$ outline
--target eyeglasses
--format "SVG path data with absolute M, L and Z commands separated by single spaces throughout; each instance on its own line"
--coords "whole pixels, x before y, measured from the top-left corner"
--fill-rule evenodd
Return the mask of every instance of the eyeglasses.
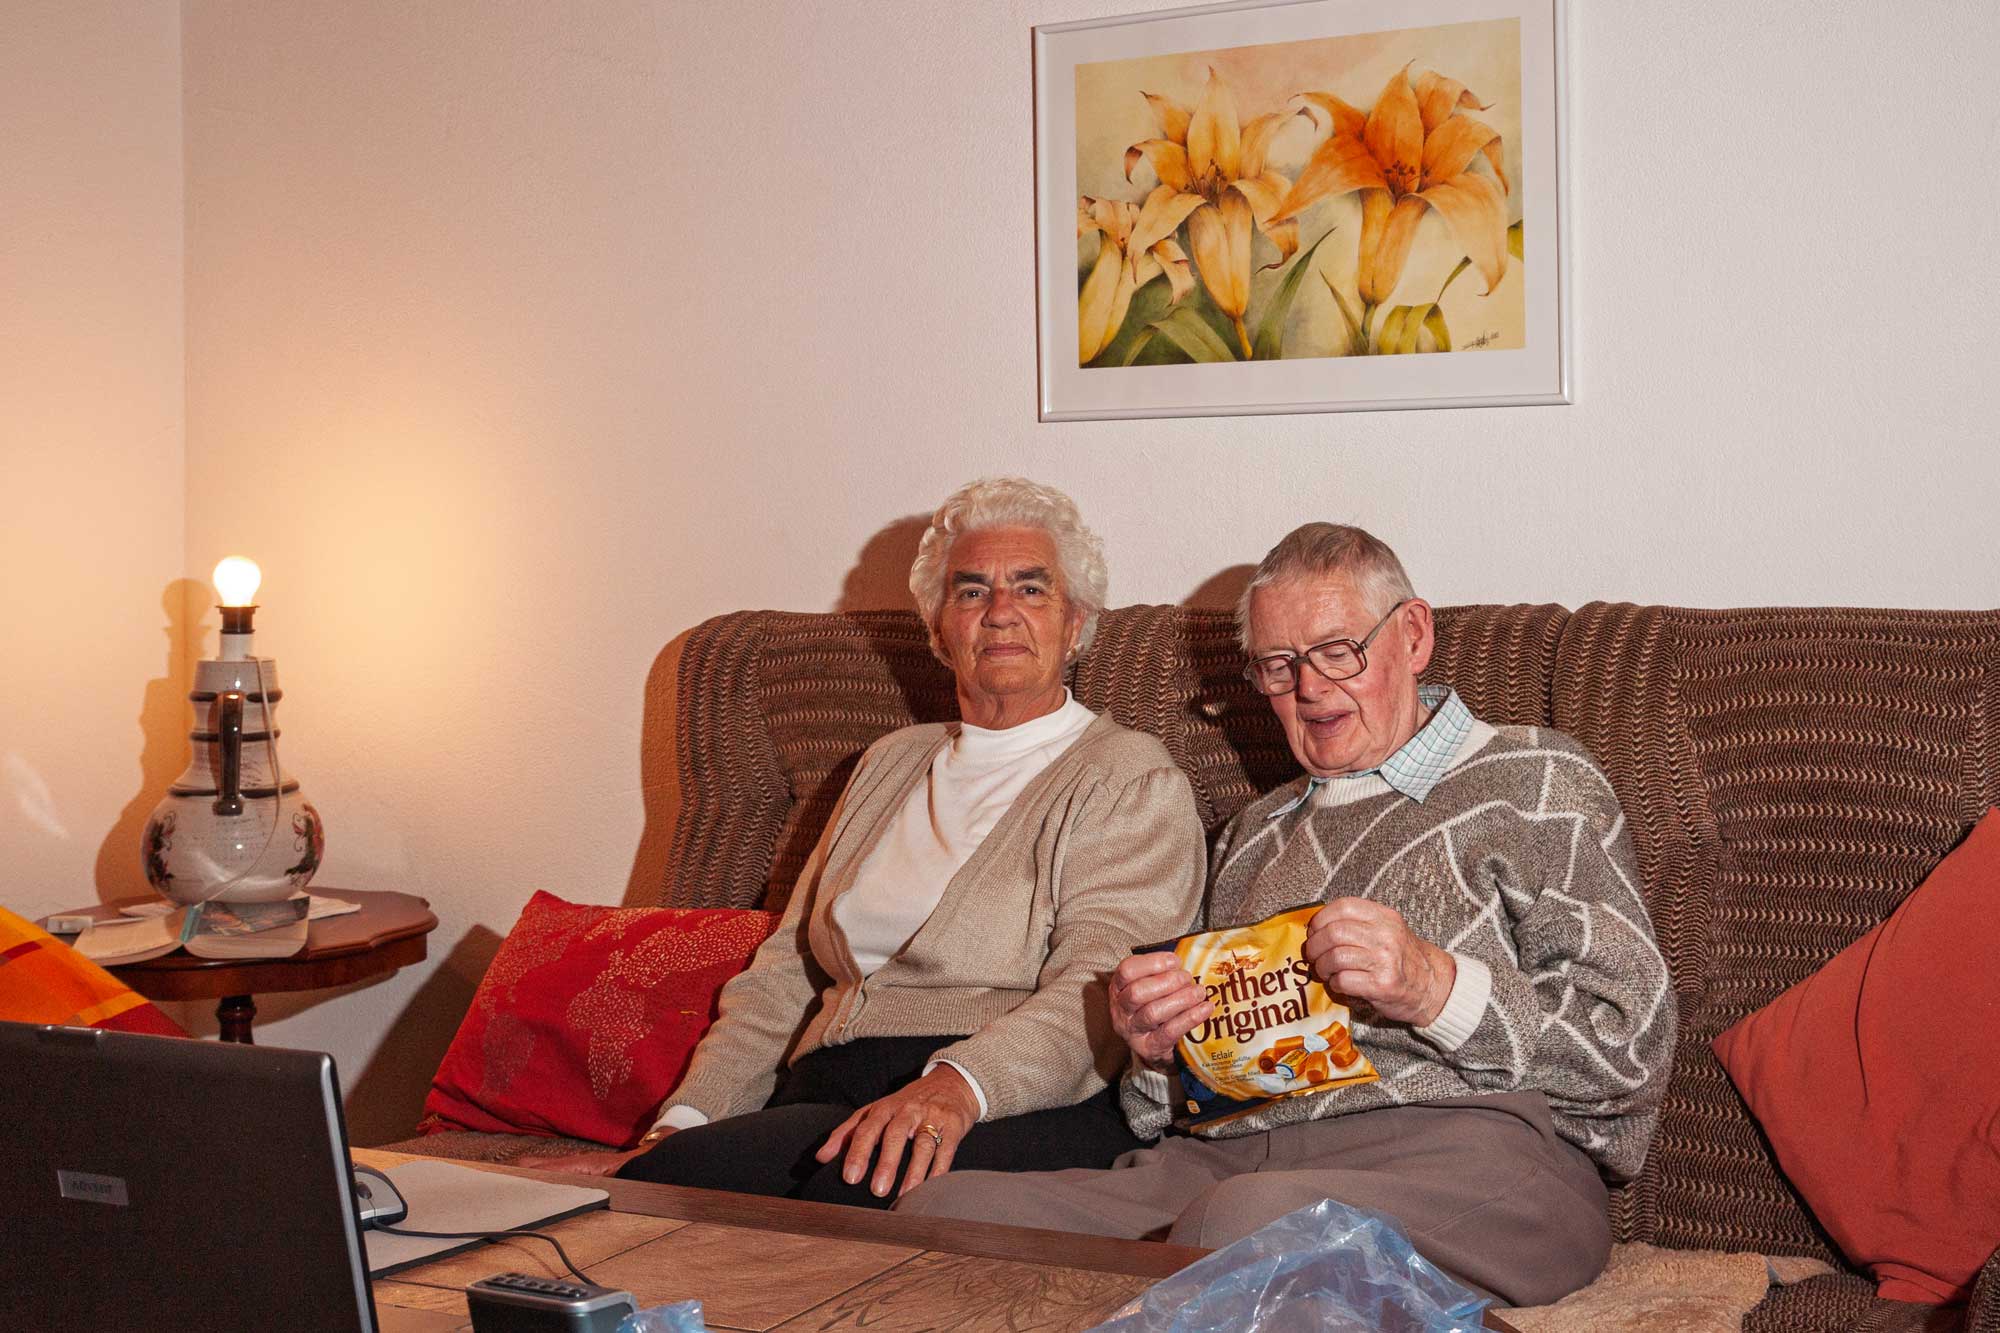
M 1301 661 L 1308 662 L 1326 681 L 1335 682 L 1355 677 L 1365 671 L 1367 666 L 1366 649 L 1388 622 L 1410 599 L 1397 602 L 1359 642 L 1344 638 L 1330 640 L 1307 647 L 1301 654 L 1276 654 L 1254 659 L 1243 668 L 1243 675 L 1262 695 L 1277 696 L 1290 693 L 1297 688 Z

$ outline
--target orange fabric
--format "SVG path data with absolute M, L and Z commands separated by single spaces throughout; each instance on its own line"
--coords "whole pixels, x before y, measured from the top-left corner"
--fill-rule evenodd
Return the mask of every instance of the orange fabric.
M 2000 1062 L 1993 1058 L 1994 1034 L 2000 1031 L 2000 974 L 1991 956 L 2000 932 L 2000 810 L 1993 810 L 1882 925 L 1855 941 L 1811 977 L 1715 1038 L 1714 1049 L 1768 1136 L 1785 1173 L 1848 1259 L 1873 1273 L 1883 1298 L 1924 1303 L 1962 1302 L 2000 1237 Z
M 153 1004 L 63 942 L 13 912 L 0 907 L 0 1020 L 85 1027 L 178 1036 L 188 1035 Z
M 616 908 L 574 904 L 537 891 L 490 965 L 432 1082 L 420 1128 L 425 1134 L 454 1129 L 570 1136 L 623 1147 L 651 1128 L 658 1108 L 684 1075 L 694 1047 L 711 1024 L 720 987 L 744 968 L 779 920 L 772 912 L 725 909 Z

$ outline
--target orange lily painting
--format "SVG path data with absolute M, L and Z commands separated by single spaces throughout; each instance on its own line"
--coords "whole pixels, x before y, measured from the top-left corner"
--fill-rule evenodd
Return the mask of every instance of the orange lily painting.
M 1477 353 L 1522 348 L 1526 335 L 1524 235 L 1548 220 L 1523 217 L 1521 26 L 1514 18 L 1078 63 L 1075 72 L 1078 366 L 1095 370 L 1180 364 Z

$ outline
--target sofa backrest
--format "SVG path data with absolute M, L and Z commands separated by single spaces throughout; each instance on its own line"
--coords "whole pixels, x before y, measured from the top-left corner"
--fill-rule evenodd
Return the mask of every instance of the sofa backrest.
M 675 675 L 675 749 L 680 792 L 660 902 L 676 905 L 781 906 L 862 750 L 880 735 L 913 722 L 956 718 L 951 675 L 932 655 L 914 612 L 808 613 L 750 611 L 717 616 L 684 635 Z M 1242 662 L 1229 612 L 1137 605 L 1107 611 L 1072 680 L 1084 705 L 1159 737 L 1193 782 L 1203 822 L 1212 835 L 1242 804 L 1297 773 L 1274 716 L 1239 673 Z M 1452 681 L 1476 713 L 1495 722 L 1549 725 L 1557 642 L 1568 611 L 1550 605 L 1441 608 L 1430 678 Z
M 1673 972 L 1681 1013 L 1680 1042 L 1661 1122 L 1644 1175 L 1614 1198 L 1617 1235 L 1677 1247 L 1809 1254 L 1840 1261 L 1778 1170 L 1765 1141 L 1709 1046 L 1715 1036 L 1809 975 L 1889 914 L 2000 797 L 2000 613 L 1834 609 L 1693 610 L 1596 603 L 1577 609 L 1564 629 L 1555 674 L 1555 724 L 1588 746 L 1610 776 L 1630 823 L 1655 927 Z
M 1712 611 L 1592 603 L 1572 613 L 1556 605 L 1441 607 L 1430 678 L 1453 683 L 1476 714 L 1496 723 L 1553 725 L 1583 741 L 1606 769 L 1626 811 L 1654 923 L 1681 1001 L 1681 1041 L 1655 1145 L 1642 1178 L 1613 1195 L 1618 1238 L 1676 1246 L 1835 1256 L 1789 1187 L 1707 1043 L 1719 1032 L 1807 975 L 1886 916 L 2000 795 L 2000 613 L 1799 609 Z M 672 905 L 779 905 L 785 898 L 863 747 L 899 725 L 955 717 L 954 692 L 914 613 L 734 612 L 686 634 L 676 673 L 675 746 L 680 792 L 660 901 Z M 1194 784 L 1202 818 L 1211 832 L 1253 796 L 1297 772 L 1267 705 L 1246 685 L 1228 613 L 1152 606 L 1107 611 L 1073 681 L 1084 705 L 1159 736 Z

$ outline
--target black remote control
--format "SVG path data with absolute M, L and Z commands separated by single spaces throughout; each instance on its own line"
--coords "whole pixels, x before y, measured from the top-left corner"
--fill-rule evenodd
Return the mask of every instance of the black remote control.
M 625 1316 L 637 1312 L 632 1294 L 570 1279 L 552 1279 L 517 1273 L 505 1273 L 474 1282 L 465 1291 L 475 1333 L 611 1333 Z

